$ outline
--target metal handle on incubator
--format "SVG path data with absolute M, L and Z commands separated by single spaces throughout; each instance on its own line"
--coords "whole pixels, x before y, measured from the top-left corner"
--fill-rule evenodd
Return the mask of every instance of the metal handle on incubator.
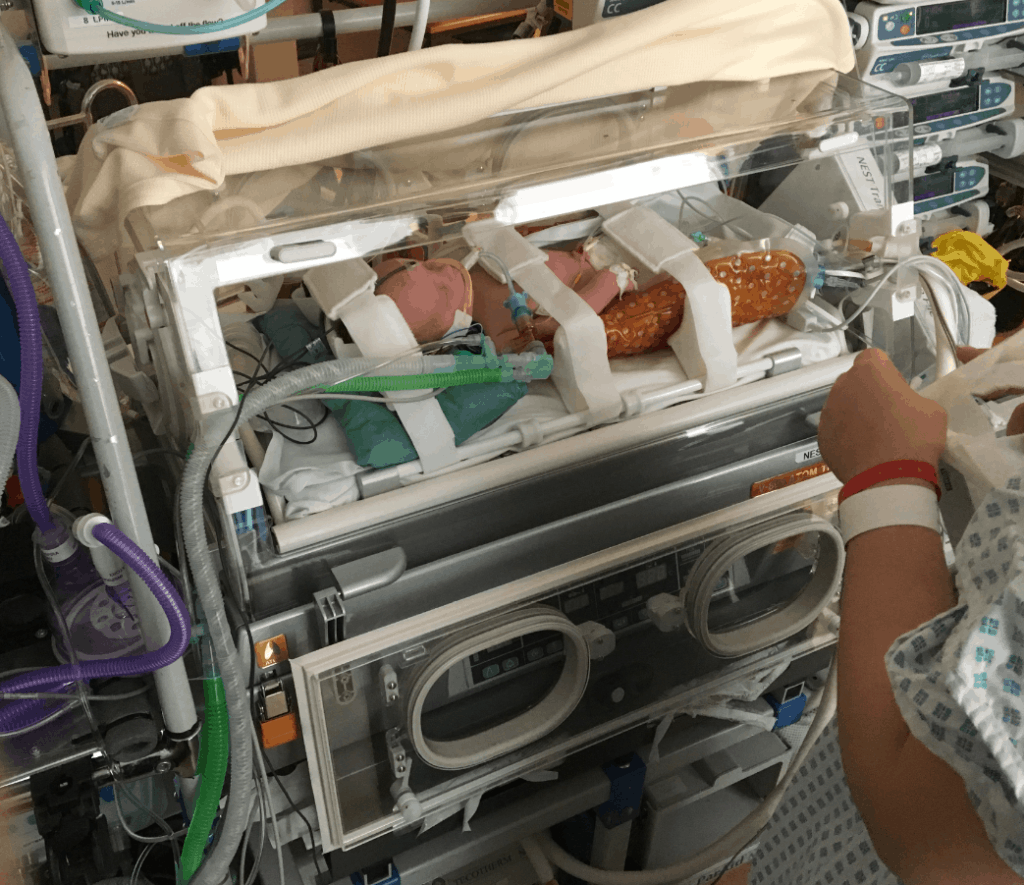
M 93 84 L 86 92 L 82 100 L 81 113 L 48 120 L 46 125 L 49 130 L 71 127 L 77 125 L 83 125 L 87 129 L 93 124 L 92 105 L 97 96 L 108 89 L 112 89 L 121 92 L 127 97 L 131 106 L 138 106 L 138 100 L 131 88 L 121 81 L 113 79 L 105 79 Z

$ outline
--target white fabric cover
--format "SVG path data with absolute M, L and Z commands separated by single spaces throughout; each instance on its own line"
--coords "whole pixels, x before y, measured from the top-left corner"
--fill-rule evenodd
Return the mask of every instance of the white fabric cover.
M 219 188 L 227 177 L 313 163 L 355 151 L 464 126 L 511 108 L 535 107 L 662 86 L 707 82 L 750 82 L 806 72 L 849 71 L 854 64 L 845 11 L 839 0 L 757 0 L 710 4 L 702 0 L 666 0 L 656 6 L 583 29 L 535 39 L 476 45 L 449 45 L 349 64 L 281 82 L 202 88 L 187 99 L 150 103 L 114 114 L 89 129 L 68 182 L 68 197 L 80 237 L 96 258 L 111 253 L 124 238 L 123 220 L 134 207 L 162 205 L 176 198 Z

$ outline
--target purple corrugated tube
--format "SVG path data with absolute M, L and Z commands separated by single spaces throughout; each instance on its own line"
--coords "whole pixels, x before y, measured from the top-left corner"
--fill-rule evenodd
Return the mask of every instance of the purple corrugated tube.
M 4 220 L 0 217 L 0 256 L 16 308 L 20 342 L 21 374 L 19 394 L 21 421 L 17 451 L 18 477 L 29 513 L 41 532 L 51 531 L 54 527 L 39 480 L 37 461 L 38 429 L 40 414 L 43 374 L 42 335 L 35 292 L 31 282 L 28 267 L 15 238 Z
M 131 657 L 46 668 L 20 675 L 0 683 L 0 692 L 23 693 L 60 691 L 76 680 L 134 676 L 152 672 L 168 665 L 182 656 L 189 644 L 191 633 L 190 618 L 177 592 L 157 565 L 132 541 L 112 524 L 97 525 L 93 531 L 94 536 L 118 556 L 145 581 L 166 614 L 170 627 L 170 637 L 162 648 Z M 23 729 L 54 710 L 44 701 L 23 701 L 5 705 L 0 711 L 0 733 Z

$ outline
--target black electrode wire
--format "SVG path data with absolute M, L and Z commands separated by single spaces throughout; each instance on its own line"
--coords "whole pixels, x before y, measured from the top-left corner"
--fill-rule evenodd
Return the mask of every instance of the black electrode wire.
M 288 792 L 281 777 L 274 768 L 262 745 L 259 747 L 267 772 L 273 776 L 280 790 L 291 807 L 304 823 L 309 833 L 311 842 L 311 851 L 318 878 L 322 873 L 316 848 L 314 831 L 309 821 L 296 804 Z M 255 673 L 256 669 L 255 642 L 247 621 L 242 622 L 248 638 L 250 655 L 249 689 L 252 702 L 252 715 L 257 722 L 259 718 L 255 694 Z
M 397 0 L 383 0 L 381 25 L 377 53 L 377 57 L 389 56 L 393 37 L 397 5 Z
M 299 409 L 287 404 L 279 404 L 280 408 L 287 409 L 297 415 L 304 421 L 306 425 L 297 425 L 287 424 L 271 419 L 266 412 L 260 417 L 278 433 L 284 439 L 297 445 L 310 445 L 316 442 L 318 438 L 318 428 L 322 426 L 332 414 L 331 410 L 321 403 L 324 413 L 320 419 L 315 422 Z M 297 439 L 284 432 L 286 430 L 304 432 L 312 432 L 312 437 L 308 439 Z
M 208 465 L 204 478 L 203 489 L 208 489 L 213 465 L 224 447 L 233 436 L 238 425 L 245 397 L 256 387 L 256 376 L 253 376 L 238 398 L 239 402 L 235 411 L 234 417 L 229 429 L 218 445 Z M 261 365 L 271 349 L 271 344 L 269 342 L 256 362 Z M 212 519 L 216 531 L 219 523 L 219 519 Z
M 271 419 L 266 412 L 259 417 L 286 440 L 298 445 L 311 445 L 318 440 L 318 429 L 327 421 L 331 414 L 331 410 L 321 404 L 324 413 L 316 422 L 299 409 L 286 403 L 279 406 L 299 416 L 305 424 L 301 425 L 292 425 Z M 228 346 L 247 357 L 255 363 L 257 368 L 265 371 L 250 375 L 238 369 L 233 369 L 233 374 L 246 379 L 245 392 L 249 391 L 252 385 L 267 383 L 282 373 L 294 367 L 298 359 L 307 352 L 304 348 L 299 354 L 271 369 L 267 368 L 265 361 L 267 351 L 272 345 L 268 344 L 262 356 L 258 357 L 241 347 L 226 341 Z M 308 439 L 297 439 L 285 432 L 285 430 L 304 432 L 312 432 L 312 437 Z M 244 385 L 239 385 L 240 391 Z

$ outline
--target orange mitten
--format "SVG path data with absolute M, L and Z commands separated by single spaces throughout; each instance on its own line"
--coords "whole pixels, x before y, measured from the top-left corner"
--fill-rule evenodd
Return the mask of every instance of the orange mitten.
M 790 251 L 771 251 L 710 259 L 706 264 L 714 279 L 725 284 L 730 291 L 733 327 L 784 315 L 796 306 L 806 281 L 806 269 L 802 261 Z M 680 327 L 685 311 L 685 291 L 680 283 L 666 274 L 653 279 L 644 290 L 615 300 L 602 314 L 607 336 L 609 358 L 651 352 L 668 346 L 668 338 Z
M 642 292 L 630 293 L 612 303 L 602 314 L 607 338 L 609 358 L 641 354 L 657 350 L 667 346 L 669 337 L 679 328 L 684 315 L 685 293 L 681 284 L 666 274 L 653 279 Z
M 802 261 L 791 252 L 783 250 L 766 252 L 747 253 L 710 260 L 706 265 L 713 278 L 727 286 L 730 291 L 732 306 L 732 323 L 734 327 L 763 319 L 783 316 L 796 306 L 806 282 L 806 269 Z

